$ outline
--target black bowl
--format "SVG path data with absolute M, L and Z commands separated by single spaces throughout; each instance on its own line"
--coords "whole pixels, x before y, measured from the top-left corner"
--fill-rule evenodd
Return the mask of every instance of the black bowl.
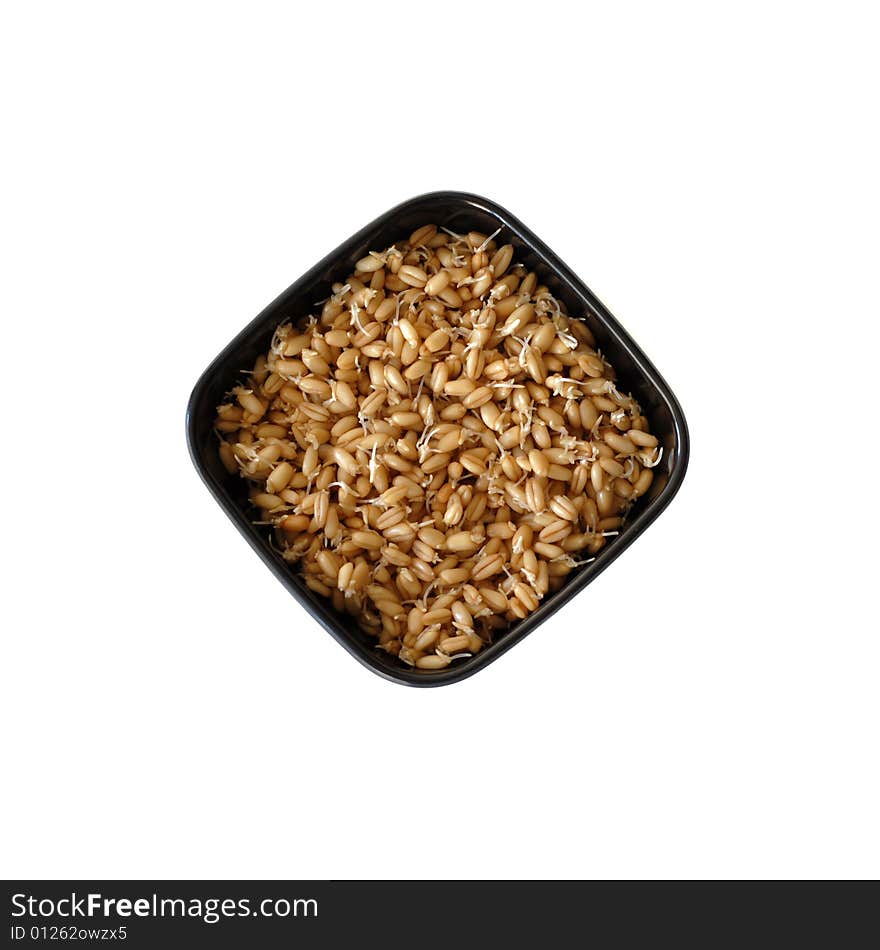
M 195 385 L 188 404 L 186 422 L 188 447 L 194 464 L 206 486 L 249 544 L 298 602 L 354 657 L 378 674 L 395 682 L 416 686 L 440 686 L 464 679 L 489 664 L 532 632 L 601 573 L 657 518 L 679 489 L 687 467 L 689 446 L 686 422 L 678 402 L 661 375 L 603 304 L 542 241 L 507 211 L 483 197 L 459 192 L 437 192 L 419 196 L 396 206 L 353 235 L 290 286 L 237 335 L 210 364 Z M 504 226 L 497 243 L 512 243 L 517 261 L 536 271 L 555 296 L 565 302 L 570 316 L 584 315 L 602 350 L 616 370 L 621 391 L 634 393 L 664 449 L 649 492 L 640 500 L 618 536 L 610 540 L 593 562 L 570 574 L 563 588 L 546 598 L 536 611 L 504 632 L 478 654 L 455 662 L 442 671 L 418 671 L 375 647 L 375 641 L 360 631 L 349 617 L 334 610 L 329 602 L 312 592 L 270 544 L 270 529 L 252 524 L 243 480 L 226 472 L 218 458 L 218 443 L 212 429 L 216 406 L 261 352 L 266 352 L 276 325 L 287 320 L 296 321 L 314 310 L 316 302 L 329 296 L 331 283 L 345 277 L 368 250 L 384 248 L 429 221 L 461 233 L 474 230 L 489 234 Z

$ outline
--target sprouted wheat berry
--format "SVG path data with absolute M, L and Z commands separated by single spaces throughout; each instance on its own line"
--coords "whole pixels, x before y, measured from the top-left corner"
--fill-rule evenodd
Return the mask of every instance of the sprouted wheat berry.
M 662 451 L 635 399 L 617 390 L 614 373 L 584 322 L 571 318 L 535 273 L 514 262 L 512 246 L 476 232 L 460 235 L 429 223 L 385 250 L 369 252 L 304 325 L 281 324 L 245 382 L 235 387 L 216 413 L 223 466 L 248 480 L 255 521 L 272 525 L 285 560 L 297 565 L 308 587 L 354 618 L 380 648 L 423 671 L 437 670 L 483 649 L 497 633 L 534 611 L 575 567 L 591 559 L 620 528 L 629 509 L 648 490 Z

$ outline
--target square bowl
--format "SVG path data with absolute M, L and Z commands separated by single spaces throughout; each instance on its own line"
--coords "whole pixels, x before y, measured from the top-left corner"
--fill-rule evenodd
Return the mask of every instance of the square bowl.
M 678 491 L 687 467 L 689 448 L 687 426 L 679 403 L 653 364 L 607 309 L 574 273 L 535 235 L 516 218 L 494 202 L 472 194 L 444 191 L 422 195 L 396 206 L 356 233 L 303 275 L 267 307 L 228 344 L 201 375 L 192 392 L 185 417 L 188 448 L 195 467 L 214 498 L 261 559 L 302 606 L 356 659 L 387 680 L 414 686 L 439 686 L 462 680 L 488 665 L 533 631 L 606 569 L 658 516 Z M 244 480 L 227 473 L 220 460 L 213 428 L 216 407 L 241 376 L 241 370 L 267 350 L 277 324 L 301 321 L 314 310 L 316 302 L 329 296 L 331 284 L 352 271 L 354 263 L 370 250 L 386 247 L 428 221 L 460 233 L 476 230 L 488 235 L 503 227 L 498 243 L 512 243 L 517 261 L 532 269 L 567 308 L 569 316 L 585 319 L 598 345 L 614 368 L 622 390 L 634 394 L 662 446 L 663 455 L 649 490 L 639 501 L 617 537 L 611 539 L 592 562 L 571 573 L 562 588 L 546 597 L 538 609 L 506 630 L 480 652 L 439 671 L 421 671 L 376 648 L 375 641 L 360 630 L 349 616 L 336 612 L 330 603 L 310 590 L 299 575 L 270 543 L 271 529 L 251 522 Z

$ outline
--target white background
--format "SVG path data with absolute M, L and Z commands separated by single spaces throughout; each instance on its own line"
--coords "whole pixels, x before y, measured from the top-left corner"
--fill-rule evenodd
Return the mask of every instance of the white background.
M 878 807 L 877 408 L 878 272 L 877 30 L 868 4 L 544 4 L 6 4 L 0 35 L 2 93 L 3 585 L 3 876 L 21 877 L 535 877 L 878 876 Z M 690 471 L 678 499 L 640 541 L 567 608 L 501 660 L 461 685 L 429 691 L 395 687 L 364 670 L 310 620 L 247 547 L 199 482 L 185 450 L 183 419 L 188 392 L 206 363 L 263 306 L 337 243 L 396 202 L 437 187 L 483 192 L 518 215 L 588 282 L 648 352 L 682 401 L 694 439 Z

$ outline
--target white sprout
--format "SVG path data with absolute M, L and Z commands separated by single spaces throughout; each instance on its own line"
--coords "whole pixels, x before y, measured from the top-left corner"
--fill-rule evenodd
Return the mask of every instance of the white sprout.
M 495 231 L 485 239 L 480 246 L 476 249 L 475 253 L 481 253 L 486 250 L 489 244 L 503 229 L 503 224 Z
M 350 325 L 354 325 L 362 333 L 367 333 L 359 320 L 359 308 L 352 300 L 351 307 Z
M 663 453 L 663 448 L 662 446 L 657 449 L 657 457 L 652 459 L 649 455 L 642 453 L 639 458 L 645 468 L 653 468 L 660 464 Z
M 369 479 L 371 483 L 375 483 L 378 466 L 377 457 L 378 443 L 374 442 L 370 456 L 368 468 L 369 468 Z
M 441 231 L 442 230 L 454 238 L 460 243 L 466 243 L 466 238 L 445 227 L 441 227 Z

